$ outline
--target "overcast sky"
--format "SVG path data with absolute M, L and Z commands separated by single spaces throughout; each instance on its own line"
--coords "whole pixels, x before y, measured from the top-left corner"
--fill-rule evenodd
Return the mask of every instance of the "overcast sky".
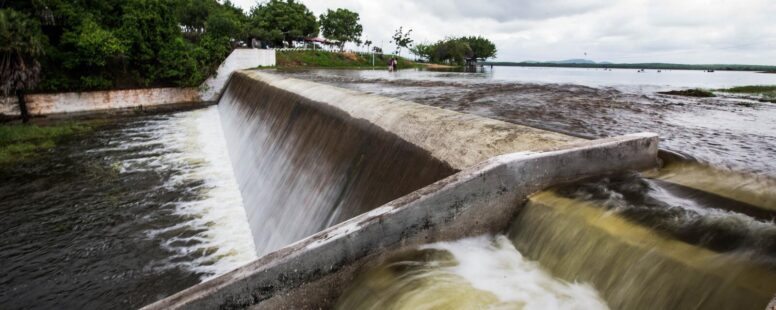
M 364 27 L 364 36 L 379 45 L 383 40 L 385 49 L 389 50 L 388 42 L 395 29 L 401 26 L 413 28 L 412 37 L 416 42 L 431 42 L 448 36 L 471 35 L 482 35 L 494 41 L 499 51 L 497 60 L 504 61 L 534 60 L 539 61 L 585 58 L 597 61 L 626 62 L 724 63 L 765 64 L 776 65 L 776 0 L 388 0 L 302 0 L 318 16 L 329 8 L 346 8 L 359 13 Z M 255 5 L 256 0 L 236 0 L 246 10 Z

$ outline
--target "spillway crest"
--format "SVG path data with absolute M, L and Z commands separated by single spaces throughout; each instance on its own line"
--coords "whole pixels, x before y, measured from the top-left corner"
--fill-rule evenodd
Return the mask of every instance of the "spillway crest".
M 431 156 L 428 152 L 366 121 L 351 118 L 346 112 L 261 82 L 241 74 L 234 74 L 218 105 L 230 155 L 243 198 L 258 254 L 265 254 L 358 214 L 362 213 L 454 173 L 455 169 Z

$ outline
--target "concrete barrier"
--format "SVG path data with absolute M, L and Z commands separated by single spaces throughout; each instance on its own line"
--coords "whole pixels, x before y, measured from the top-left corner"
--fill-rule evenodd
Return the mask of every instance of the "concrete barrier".
M 576 138 L 551 132 L 405 101 L 357 92 L 318 83 L 275 75 L 262 70 L 236 72 L 219 102 L 219 110 L 231 159 L 259 256 L 266 254 L 430 184 L 493 156 L 520 151 L 546 149 L 580 141 Z
M 224 89 L 229 78 L 233 72 L 240 70 L 262 67 L 270 67 L 276 65 L 276 54 L 275 50 L 265 49 L 235 49 L 224 61 L 218 69 L 215 75 L 206 80 L 200 88 L 201 92 L 200 96 L 202 101 L 211 102 L 217 101 L 220 94 Z
M 486 233 L 504 232 L 520 210 L 522 204 L 528 195 L 546 187 L 562 182 L 568 182 L 595 175 L 653 167 L 657 161 L 657 138 L 655 134 L 644 133 L 606 139 L 582 142 L 557 150 L 515 153 L 499 156 L 473 166 L 451 176 L 265 256 L 245 266 L 145 307 L 144 309 L 228 309 L 243 308 L 292 309 L 325 308 L 335 302 L 344 286 L 354 278 L 354 272 L 394 250 L 430 242 L 449 240 Z
M 194 107 L 214 102 L 224 88 L 229 77 L 234 71 L 265 66 L 275 66 L 275 51 L 260 49 L 235 49 L 224 61 L 219 67 L 215 75 L 207 80 L 199 87 L 181 88 L 177 87 L 161 88 L 148 88 L 117 90 L 31 94 L 26 95 L 27 105 L 31 116 L 69 116 L 109 112 L 120 112 L 124 110 L 149 110 L 185 107 Z M 9 119 L 18 118 L 20 114 L 16 96 L 0 97 L 0 119 Z

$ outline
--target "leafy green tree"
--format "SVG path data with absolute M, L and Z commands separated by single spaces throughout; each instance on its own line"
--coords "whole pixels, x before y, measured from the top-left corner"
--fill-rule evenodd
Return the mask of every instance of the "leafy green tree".
M 455 39 L 449 39 L 438 44 L 434 56 L 435 58 L 441 61 L 461 65 L 465 64 L 467 59 L 471 58 L 473 54 L 472 50 L 468 44 L 462 41 Z
M 216 37 L 237 38 L 241 38 L 244 34 L 244 25 L 240 15 L 236 15 L 233 11 L 222 9 L 209 14 L 206 24 L 206 32 L 210 35 Z
M 177 15 L 179 23 L 183 26 L 186 32 L 193 33 L 201 33 L 205 31 L 206 24 L 211 12 L 215 10 L 217 3 L 215 0 L 178 0 L 179 2 L 177 8 Z
M 126 51 L 126 47 L 123 42 L 116 37 L 112 32 L 103 28 L 91 19 L 84 19 L 81 25 L 66 32 L 62 36 L 60 40 L 64 55 L 62 65 L 69 70 L 78 70 L 82 72 L 86 75 L 92 75 L 92 73 L 97 73 L 89 81 L 90 85 L 98 84 L 110 86 L 111 81 L 103 77 L 97 78 L 108 64 L 115 64 L 120 61 Z M 97 79 L 105 81 L 101 83 L 97 83 Z
M 244 37 L 247 19 L 243 11 L 227 0 L 222 4 L 215 0 L 26 0 L 20 1 L 0 2 L 0 7 L 12 8 L 38 22 L 37 29 L 42 35 L 44 57 L 38 57 L 40 78 L 35 90 L 59 91 L 104 89 L 118 87 L 165 86 L 172 85 L 193 86 L 198 84 L 214 71 L 231 50 L 231 40 Z
M 411 47 L 413 40 L 409 37 L 413 29 L 408 29 L 407 32 L 403 32 L 403 27 L 399 27 L 395 32 L 392 37 L 392 41 L 390 41 L 396 45 L 396 54 L 400 54 L 401 48 L 406 48 Z
M 329 39 L 339 41 L 339 45 L 340 49 L 343 49 L 346 42 L 355 42 L 359 44 L 361 43 L 360 38 L 363 30 L 362 25 L 359 24 L 359 14 L 346 9 L 338 9 L 334 11 L 330 9 L 325 14 L 320 15 L 320 23 L 323 36 Z
M 431 60 L 432 56 L 433 56 L 436 45 L 434 44 L 421 43 L 415 45 L 410 48 L 410 52 L 420 58 L 426 60 Z
M 40 30 L 40 26 L 37 21 L 24 14 L 11 9 L 0 9 L 0 92 L 6 95 L 13 92 L 16 94 L 23 122 L 28 122 L 29 116 L 24 97 L 24 92 L 35 87 L 38 82 L 41 68 L 37 58 L 42 56 L 44 52 L 44 38 Z
M 487 39 L 479 36 L 471 36 L 469 37 L 463 37 L 456 39 L 467 44 L 468 44 L 472 51 L 472 56 L 471 56 L 473 60 L 484 60 L 495 57 L 497 53 L 496 47 L 494 43 Z
M 306 37 L 314 37 L 318 35 L 319 31 L 319 25 L 314 15 L 304 4 L 291 0 L 270 0 L 269 2 L 263 3 L 254 8 L 250 15 L 250 34 L 254 37 L 271 42 L 276 45 L 281 46 L 285 41 L 291 46 L 294 41 L 300 40 Z
M 129 56 L 128 65 L 134 76 L 144 85 L 148 85 L 159 77 L 159 73 L 170 68 L 161 67 L 158 61 L 159 53 L 168 44 L 176 44 L 176 39 L 181 36 L 180 29 L 176 22 L 174 8 L 170 1 L 162 0 L 129 0 L 124 7 L 124 13 L 119 34 L 124 41 L 129 43 L 127 51 Z

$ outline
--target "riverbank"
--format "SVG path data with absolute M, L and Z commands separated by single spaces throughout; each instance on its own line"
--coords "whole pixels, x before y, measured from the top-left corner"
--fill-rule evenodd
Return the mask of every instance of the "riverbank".
M 42 126 L 36 125 L 8 124 L 0 125 L 0 166 L 33 159 L 55 147 L 59 141 L 69 137 L 89 132 L 95 128 L 97 124 L 96 122 L 69 122 Z
M 715 97 L 719 95 L 723 97 L 734 97 L 738 99 L 755 100 L 753 101 L 776 103 L 776 85 L 751 85 L 749 86 L 741 86 L 728 88 L 714 89 L 703 89 L 699 88 L 680 90 L 676 90 L 661 92 L 659 94 L 679 96 L 690 97 L 701 97 L 699 98 Z
M 364 53 L 342 52 L 319 51 L 309 50 L 297 50 L 295 51 L 277 51 L 276 57 L 277 63 L 276 68 L 360 68 L 387 67 L 388 60 L 395 55 L 379 54 L 374 54 L 374 63 L 372 54 Z M 406 68 L 418 67 L 422 65 L 402 57 L 397 57 L 399 69 Z
M 735 87 L 717 90 L 717 91 L 726 93 L 742 95 L 744 98 L 766 102 L 776 103 L 776 85 L 753 85 L 751 86 L 745 86 Z

